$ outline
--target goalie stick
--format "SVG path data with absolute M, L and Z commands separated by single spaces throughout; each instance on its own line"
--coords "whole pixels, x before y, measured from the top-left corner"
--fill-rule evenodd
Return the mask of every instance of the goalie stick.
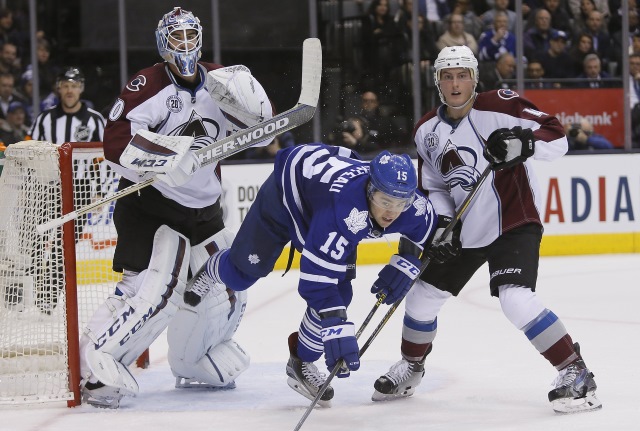
M 490 163 L 482 173 L 465 199 L 457 212 L 445 229 L 439 238 L 439 240 L 446 238 L 469 208 L 472 201 L 483 183 L 490 174 L 492 165 Z M 320 388 L 316 396 L 303 415 L 294 429 L 294 431 L 299 431 L 311 412 L 326 390 L 332 380 L 343 365 L 345 360 L 341 360 L 334 368 L 328 376 L 324 383 Z M 364 354 L 391 317 L 400 304 L 404 299 L 404 297 L 396 301 L 390 308 L 359 351 L 360 358 Z M 383 302 L 386 295 L 382 294 L 378 298 L 375 304 L 358 330 L 356 337 L 357 340 L 366 327 L 377 310 Z M 429 258 L 425 257 L 421 264 L 419 274 L 412 282 L 411 287 L 418 280 L 420 276 L 426 269 L 430 262 Z
M 261 141 L 269 139 L 306 123 L 314 116 L 319 98 L 322 70 L 322 48 L 319 38 L 308 38 L 303 42 L 302 63 L 302 75 L 301 92 L 297 104 L 292 108 L 267 120 L 217 141 L 194 152 L 203 166 L 219 161 L 246 149 Z M 118 191 L 112 195 L 36 226 L 37 232 L 41 234 L 46 232 L 108 203 L 135 192 L 154 183 L 157 178 L 154 176 L 145 180 Z M 146 138 L 151 137 L 150 141 L 161 140 L 171 140 L 171 136 L 159 135 L 148 132 Z M 176 135 L 176 139 L 184 138 Z

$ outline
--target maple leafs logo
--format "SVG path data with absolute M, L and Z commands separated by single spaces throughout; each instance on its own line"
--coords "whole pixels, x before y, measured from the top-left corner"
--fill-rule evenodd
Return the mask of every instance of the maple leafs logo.
M 379 163 L 381 164 L 385 164 L 389 163 L 389 162 L 391 158 L 389 155 L 384 155 L 379 159 Z
M 347 226 L 348 230 L 355 234 L 368 226 L 367 221 L 368 215 L 368 211 L 360 211 L 359 212 L 357 208 L 353 208 L 350 213 L 348 217 L 344 219 Z
M 415 199 L 413 203 L 414 208 L 417 210 L 415 215 L 417 216 L 421 216 L 426 214 L 427 210 L 427 201 L 424 197 L 420 196 Z
M 257 254 L 252 254 L 248 256 L 248 258 L 249 262 L 254 265 L 259 263 L 260 261 L 260 260 Z

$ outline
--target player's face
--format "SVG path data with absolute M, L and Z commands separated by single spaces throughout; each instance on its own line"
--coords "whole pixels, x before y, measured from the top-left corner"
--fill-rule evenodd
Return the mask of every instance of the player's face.
M 83 86 L 80 82 L 70 81 L 63 81 L 58 85 L 58 89 L 59 95 L 63 108 L 71 109 L 76 107 L 80 100 L 80 96 L 83 90 Z
M 385 228 L 389 226 L 403 212 L 407 205 L 407 200 L 394 198 L 379 191 L 375 191 L 370 198 L 370 214 L 380 227 Z
M 169 38 L 169 43 L 171 48 L 178 51 L 190 52 L 196 48 L 197 44 L 198 32 L 194 29 L 190 29 L 186 30 L 176 30 L 170 33 Z
M 440 72 L 439 82 L 441 91 L 448 105 L 453 106 L 458 106 L 462 105 L 470 99 L 474 90 L 475 82 L 469 69 L 463 68 L 453 68 L 449 69 L 445 69 Z

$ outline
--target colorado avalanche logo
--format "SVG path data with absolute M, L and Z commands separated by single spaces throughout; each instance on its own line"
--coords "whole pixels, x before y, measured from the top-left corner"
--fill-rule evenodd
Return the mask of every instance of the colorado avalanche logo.
M 147 81 L 145 76 L 143 75 L 138 75 L 137 77 L 132 80 L 129 84 L 127 84 L 126 88 L 131 91 L 140 91 L 141 87 L 145 86 Z
M 424 139 L 424 144 L 426 148 L 429 152 L 431 152 L 435 151 L 438 147 L 439 139 L 437 134 L 433 132 L 428 132 L 430 133 L 427 133 Z
M 508 89 L 500 89 L 497 94 L 501 99 L 508 100 L 517 97 L 519 97 L 519 94 L 512 90 Z
M 450 189 L 460 186 L 464 191 L 470 191 L 481 174 L 474 168 L 476 155 L 472 153 L 473 160 L 470 166 L 464 161 L 460 151 L 466 149 L 463 147 L 457 147 L 449 140 L 445 146 L 445 148 L 436 161 L 436 166 L 438 166 L 444 181 L 447 183 Z

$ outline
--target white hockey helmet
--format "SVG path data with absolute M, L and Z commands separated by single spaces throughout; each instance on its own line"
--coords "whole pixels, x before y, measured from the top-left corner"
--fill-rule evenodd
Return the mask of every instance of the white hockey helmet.
M 165 14 L 158 24 L 156 32 L 156 38 L 158 50 L 161 57 L 168 62 L 175 65 L 183 76 L 191 76 L 195 74 L 197 69 L 197 62 L 201 55 L 202 41 L 202 27 L 198 18 L 194 16 L 192 12 L 183 9 L 179 7 L 174 7 L 173 11 Z M 195 37 L 192 31 L 189 35 L 190 30 L 195 30 Z
M 461 46 L 452 46 L 443 48 L 438 55 L 434 65 L 435 70 L 434 77 L 441 101 L 446 104 L 445 100 L 441 92 L 439 83 L 441 71 L 445 69 L 458 68 L 466 68 L 470 70 L 472 77 L 477 85 L 479 78 L 478 65 L 478 61 L 469 47 L 463 45 Z

